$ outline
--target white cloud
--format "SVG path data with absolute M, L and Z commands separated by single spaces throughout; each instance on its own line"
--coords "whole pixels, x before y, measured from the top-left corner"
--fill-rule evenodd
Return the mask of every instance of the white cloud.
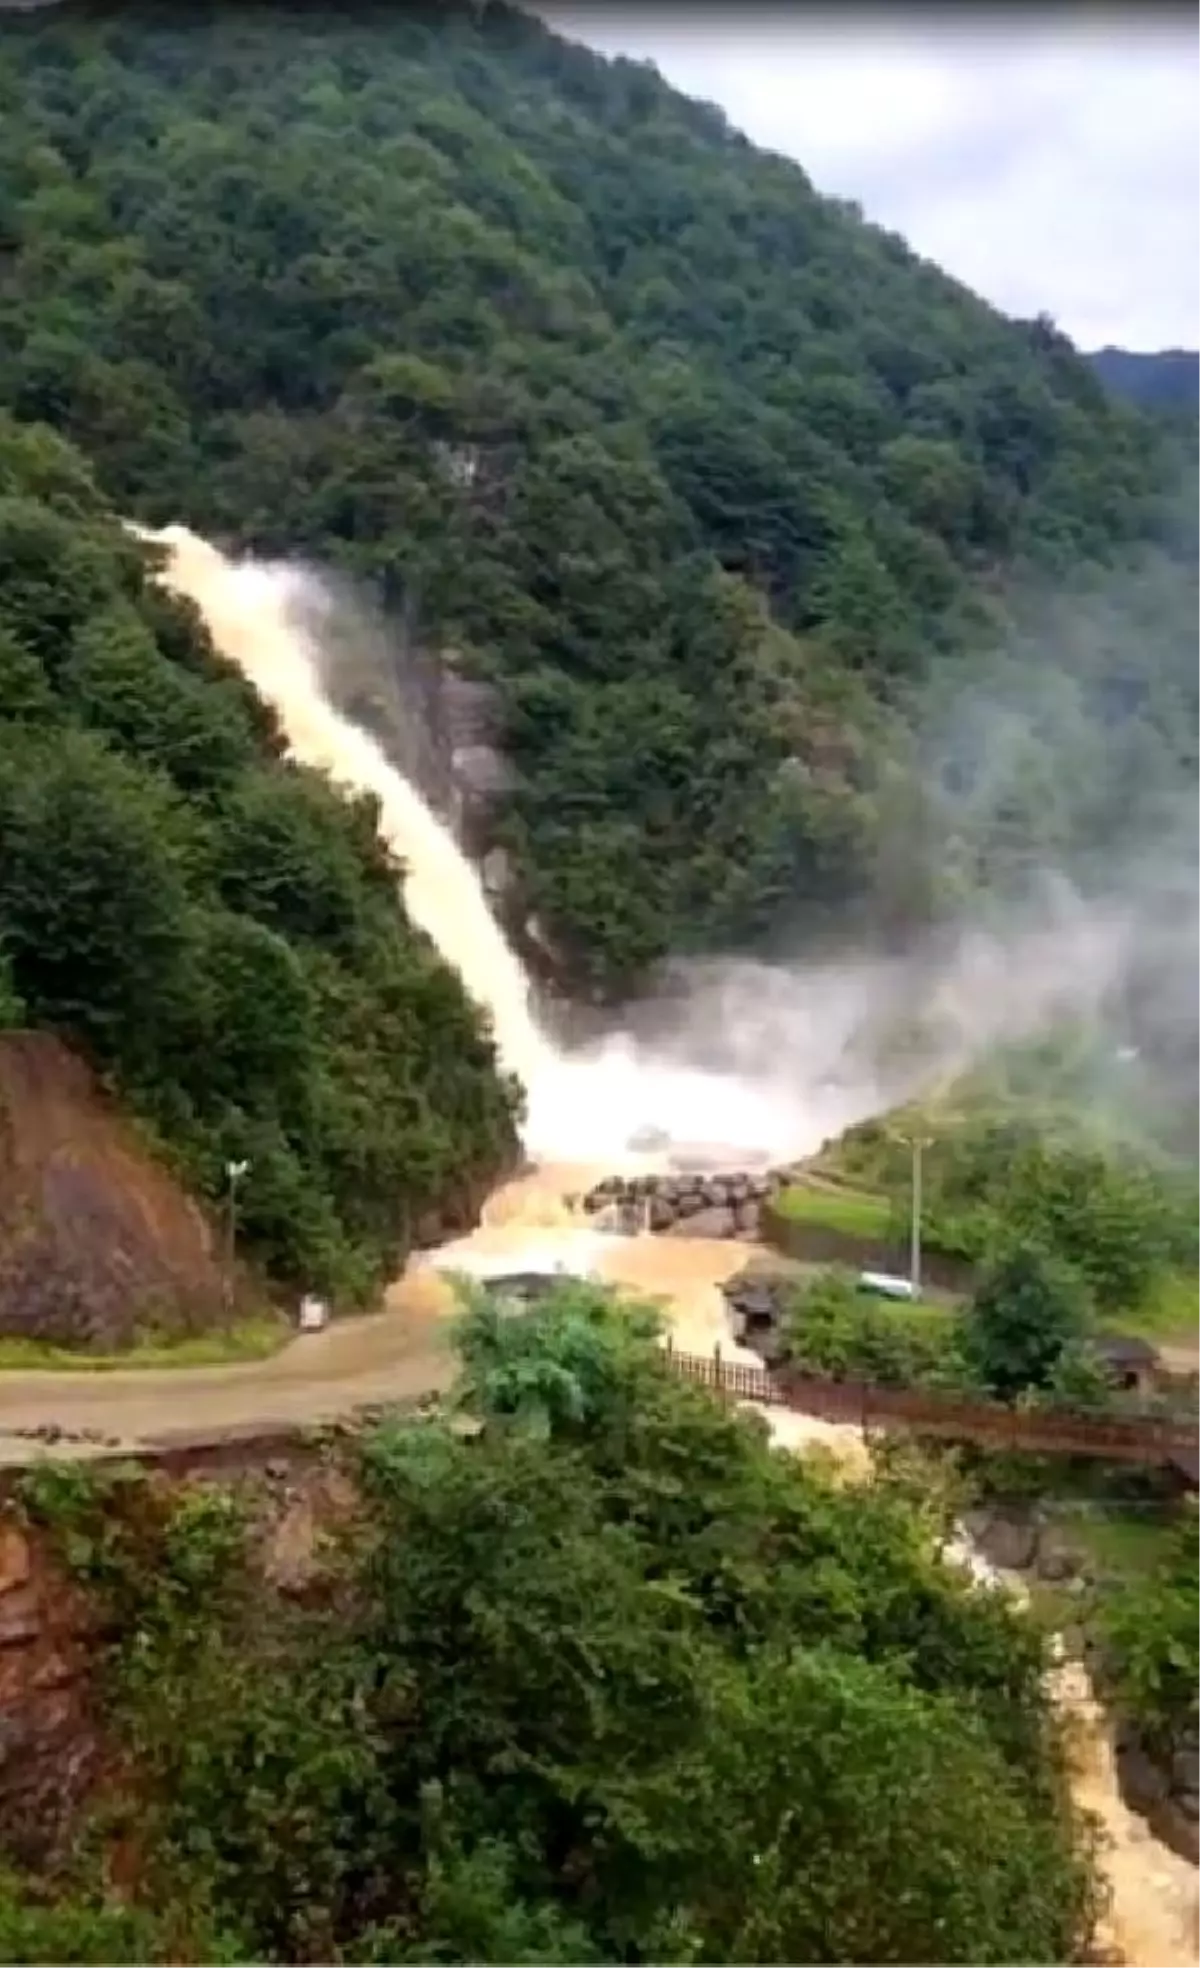
M 1014 13 L 988 21 L 913 18 L 902 28 L 858 12 L 825 22 L 799 14 L 675 14 L 550 6 L 543 11 L 550 25 L 602 52 L 653 60 L 672 85 L 722 107 L 732 124 L 761 146 L 796 157 L 820 190 L 860 201 L 867 216 L 903 234 L 913 246 L 1008 312 L 1027 316 L 1047 310 L 1081 346 L 1195 347 L 1200 339 L 1200 20 L 1152 13 L 1085 17 L 1072 26 L 1058 16 Z

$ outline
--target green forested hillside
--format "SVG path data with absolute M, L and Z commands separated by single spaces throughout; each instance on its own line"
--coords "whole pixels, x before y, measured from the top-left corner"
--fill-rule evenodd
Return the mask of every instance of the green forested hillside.
M 4 25 L 0 39 L 0 400 L 75 437 L 117 505 L 153 522 L 175 519 L 258 548 L 320 556 L 359 571 L 425 643 L 452 645 L 501 686 L 517 783 L 499 823 L 517 874 L 513 912 L 536 911 L 577 982 L 619 993 L 666 953 L 760 944 L 837 924 L 904 930 L 973 892 L 1018 886 L 1042 858 L 1109 868 L 1119 846 L 1160 826 L 1164 802 L 1195 766 L 1194 531 L 1183 445 L 1112 397 L 1049 322 L 1011 323 L 842 203 L 818 196 L 796 164 L 761 153 L 640 64 L 605 62 L 507 7 L 96 9 L 70 4 Z M 998 694 L 1016 709 L 999 774 L 963 734 L 963 712 Z
M 498 1075 L 492 1045 L 459 981 L 406 921 L 371 799 L 344 800 L 319 776 L 286 763 L 273 718 L 240 676 L 218 659 L 192 611 L 152 583 L 143 550 L 108 513 L 79 453 L 52 432 L 0 417 L 0 1025 L 52 1026 L 83 1047 L 172 1150 L 184 1174 L 213 1199 L 222 1195 L 226 1158 L 250 1158 L 239 1211 L 247 1246 L 278 1282 L 364 1296 L 397 1266 L 419 1214 L 486 1186 L 512 1154 L 514 1099 Z
M 1090 354 L 1089 359 L 1096 373 L 1112 392 L 1146 408 L 1177 416 L 1195 415 L 1200 403 L 1200 354 L 1193 350 L 1167 349 L 1154 352 L 1136 351 L 1107 346 Z

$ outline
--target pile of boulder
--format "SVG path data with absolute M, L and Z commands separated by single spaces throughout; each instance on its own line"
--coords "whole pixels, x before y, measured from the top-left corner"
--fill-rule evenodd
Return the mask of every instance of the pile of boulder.
M 683 1237 L 755 1240 L 760 1236 L 762 1207 L 796 1178 L 796 1171 L 790 1167 L 757 1171 L 739 1170 L 718 1173 L 684 1172 L 607 1177 L 582 1198 L 585 1212 L 600 1219 L 597 1226 L 624 1234 L 652 1233 Z
M 789 1282 L 783 1277 L 749 1267 L 720 1286 L 728 1310 L 732 1335 L 736 1342 L 756 1352 L 768 1368 L 780 1364 L 785 1355 L 780 1334 Z

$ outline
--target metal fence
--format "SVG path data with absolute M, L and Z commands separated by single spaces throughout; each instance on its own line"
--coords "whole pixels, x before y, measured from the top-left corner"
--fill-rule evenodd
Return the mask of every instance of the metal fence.
M 839 1381 L 759 1368 L 668 1348 L 667 1356 L 674 1371 L 690 1381 L 713 1388 L 728 1398 L 781 1406 L 822 1419 L 857 1425 L 865 1430 L 895 1427 L 1036 1453 L 1077 1455 L 1143 1463 L 1164 1463 L 1196 1454 L 1200 1433 L 1196 1425 L 1167 1418 L 1110 1417 L 1058 1412 L 1031 1412 L 986 1402 L 966 1403 L 921 1391 L 857 1381 Z

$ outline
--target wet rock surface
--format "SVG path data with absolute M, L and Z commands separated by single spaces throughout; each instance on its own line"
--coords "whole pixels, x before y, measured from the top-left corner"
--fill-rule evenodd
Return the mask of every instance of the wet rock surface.
M 0 1334 L 47 1341 L 84 1351 L 120 1352 L 144 1332 L 172 1338 L 221 1329 L 232 1316 L 224 1265 L 212 1225 L 198 1204 L 151 1153 L 90 1065 L 50 1033 L 17 1031 L 0 1034 Z
M 1167 1750 L 1145 1744 L 1134 1727 L 1127 1723 L 1118 1727 L 1115 1746 L 1116 1766 L 1122 1794 L 1129 1808 L 1145 1817 L 1155 1835 L 1174 1852 L 1200 1865 L 1200 1794 L 1197 1733 L 1194 1728 L 1182 1732 Z
M 1198 1744 L 1195 1730 L 1185 1733 L 1166 1749 L 1148 1746 L 1129 1720 L 1118 1717 L 1113 1728 L 1113 1757 L 1120 1794 L 1127 1808 L 1145 1820 L 1155 1837 L 1181 1858 L 1200 1865 L 1200 1784 L 1198 1780 Z M 1034 1582 L 1062 1587 L 1085 1604 L 1098 1582 L 1086 1553 L 1072 1543 L 1069 1527 L 1043 1508 L 1001 1504 L 980 1507 L 964 1514 L 964 1526 L 981 1555 L 997 1569 Z M 1072 1646 L 1100 1690 L 1105 1684 L 1104 1649 L 1083 1624 L 1071 1631 L 1078 1644 Z
M 770 1168 L 709 1170 L 683 1167 L 667 1173 L 607 1177 L 583 1197 L 583 1209 L 590 1215 L 604 1217 L 604 1226 L 622 1234 L 650 1233 L 673 1236 L 754 1241 L 761 1236 L 763 1208 L 800 1173 L 796 1166 Z M 682 1163 L 689 1159 L 688 1151 L 680 1150 L 677 1160 Z

